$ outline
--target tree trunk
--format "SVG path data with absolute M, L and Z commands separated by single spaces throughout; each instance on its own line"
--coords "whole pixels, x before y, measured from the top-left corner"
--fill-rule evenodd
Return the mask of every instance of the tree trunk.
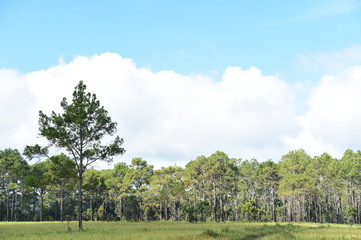
M 181 219 L 181 213 L 180 212 L 181 204 L 180 199 L 177 204 L 177 221 L 180 221 Z
M 40 222 L 43 221 L 43 191 L 41 188 L 40 193 L 40 202 L 41 200 L 40 207 L 40 217 L 39 218 Z
M 78 222 L 79 230 L 83 231 L 82 216 L 82 191 L 83 173 L 83 167 L 81 162 L 79 168 L 79 172 L 78 187 L 78 220 Z
M 290 222 L 293 220 L 292 217 L 292 210 L 293 206 L 292 201 L 292 197 L 288 197 L 287 201 L 286 199 L 287 203 L 287 221 Z
M 64 218 L 64 188 L 63 184 L 64 185 L 62 181 L 61 191 L 60 202 L 61 200 L 60 205 L 60 221 L 63 222 Z
M 217 204 L 216 195 L 216 191 L 215 182 L 213 182 L 213 198 L 212 213 L 212 220 L 213 222 L 216 221 L 216 202 Z
M 12 201 L 11 216 L 11 221 L 15 221 L 14 218 L 15 203 L 15 198 L 16 192 L 15 194 L 15 189 L 13 189 L 13 193 L 12 196 L 13 194 Z
M 177 210 L 176 201 L 173 201 L 173 221 L 177 221 Z
M 14 211 L 14 221 L 18 221 L 18 216 L 16 212 Z M 15 207 L 18 199 L 18 197 L 16 191 L 15 194 Z M 13 209 L 15 210 L 15 208 Z
M 300 207 L 300 221 L 303 222 L 304 222 L 304 214 L 305 210 L 304 212 L 305 200 L 305 196 L 303 195 L 301 196 Z
M 123 209 L 122 204 L 122 197 L 120 197 L 119 204 L 119 211 L 118 215 L 120 220 L 122 220 L 122 212 L 123 214 L 122 209 Z
M 57 221 L 60 219 L 59 216 L 59 209 L 60 211 L 59 206 L 59 199 L 57 199 L 55 200 L 55 204 L 54 211 L 55 209 L 54 214 L 54 220 Z
M 21 191 L 20 202 L 20 220 L 22 221 L 26 220 L 24 218 L 24 210 L 23 197 L 24 193 L 22 189 Z
M 234 208 L 235 216 L 234 220 L 237 221 L 239 221 L 239 213 L 238 209 L 239 201 L 239 193 L 237 193 L 236 196 L 234 203 Z
M 142 221 L 143 221 L 143 206 L 142 197 L 141 195 L 139 201 L 140 209 L 140 213 L 139 220 Z
M 7 192 L 6 203 L 6 221 L 9 221 L 9 203 L 10 191 L 9 190 L 5 191 Z
M 32 221 L 36 220 L 34 219 L 36 214 L 36 209 L 37 199 L 34 194 L 34 200 L 33 209 L 33 213 L 32 217 L 33 217 Z
M 108 210 L 107 212 L 108 204 L 108 200 L 105 198 L 104 197 L 103 204 L 103 217 L 104 215 L 103 220 L 104 222 L 105 220 L 108 221 Z
M 162 221 L 162 201 L 160 201 L 159 212 L 160 221 Z
M 339 207 L 340 211 L 341 223 L 343 224 L 344 223 L 344 219 L 342 215 L 343 210 L 342 205 L 342 200 L 343 199 L 339 198 Z
M 93 221 L 94 221 L 94 211 L 93 200 L 93 196 L 90 196 L 90 205 L 91 213 L 90 220 Z
M 219 199 L 221 200 L 219 201 L 220 207 L 220 214 L 221 216 L 220 215 L 221 219 L 219 219 L 223 222 L 225 222 L 225 220 L 224 207 L 222 194 L 221 194 Z

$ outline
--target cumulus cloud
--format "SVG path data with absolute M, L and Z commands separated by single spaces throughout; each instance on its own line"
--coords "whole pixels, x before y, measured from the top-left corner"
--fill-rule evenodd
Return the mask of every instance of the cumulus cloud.
M 0 125 L 1 133 L 0 144 L 2 148 L 26 144 L 26 140 L 32 135 L 32 132 L 38 129 L 33 130 L 31 124 L 27 121 L 32 113 L 30 107 L 35 104 L 35 100 L 29 90 L 29 87 L 24 79 L 27 77 L 13 70 L 0 70 L 0 113 L 1 111 Z
M 323 152 L 328 152 L 336 157 L 341 157 L 343 152 L 349 148 L 356 150 L 360 149 L 361 135 L 361 107 L 359 103 L 361 102 L 361 66 L 355 66 L 353 67 L 334 75 L 327 75 L 322 78 L 317 86 L 313 89 L 308 98 L 308 112 L 298 120 L 303 127 L 298 137 L 294 138 L 286 139 L 291 148 L 303 148 L 309 151 L 311 154 L 318 155 Z
M 90 57 L 79 56 L 69 63 L 61 63 L 51 68 L 26 74 L 22 74 L 7 70 L 0 70 L 1 83 L 7 88 L 1 88 L 1 110 L 5 117 L 0 123 L 0 128 L 6 130 L 0 142 L 0 148 L 15 147 L 21 149 L 26 145 L 37 142 L 37 116 L 40 109 L 49 114 L 52 110 L 61 111 L 60 102 L 63 97 L 70 98 L 74 88 L 79 80 L 84 80 L 90 92 L 96 93 L 98 98 L 108 111 L 113 120 L 118 121 L 118 133 L 125 141 L 126 155 L 116 160 L 129 162 L 132 157 L 142 157 L 158 167 L 173 164 L 183 164 L 201 154 L 207 155 L 217 150 L 222 150 L 234 157 L 255 157 L 261 160 L 272 158 L 276 161 L 288 149 L 284 139 L 294 137 L 300 130 L 296 118 L 292 88 L 285 82 L 274 76 L 266 76 L 258 69 L 253 67 L 245 70 L 238 67 L 227 67 L 221 80 L 217 81 L 203 75 L 186 76 L 170 71 L 153 72 L 149 69 L 138 68 L 131 59 L 123 58 L 117 54 L 107 53 Z
M 21 152 L 25 145 L 39 142 L 38 133 L 38 111 L 42 110 L 47 113 L 61 111 L 60 102 L 64 96 L 70 99 L 75 86 L 79 80 L 84 80 L 90 92 L 94 92 L 105 107 L 114 121 L 118 122 L 118 133 L 125 141 L 126 155 L 115 160 L 129 163 L 132 157 L 142 157 L 157 167 L 175 164 L 182 165 L 200 155 L 208 155 L 217 150 L 225 151 L 232 157 L 250 158 L 255 157 L 260 160 L 272 159 L 276 161 L 291 149 L 304 148 L 310 155 L 319 155 L 324 152 L 328 152 L 336 157 L 340 157 L 345 149 L 350 148 L 357 150 L 361 141 L 361 106 L 357 103 L 361 102 L 361 66 L 356 66 L 323 77 L 308 93 L 306 106 L 295 105 L 298 101 L 294 99 L 296 89 L 275 76 L 265 76 L 258 68 L 243 69 L 239 67 L 227 67 L 219 81 L 203 75 L 185 76 L 172 71 L 154 72 L 150 69 L 140 68 L 131 60 L 112 53 L 106 53 L 90 57 L 79 56 L 69 63 L 62 62 L 48 69 L 24 74 L 13 70 L 0 70 L 0 110 L 2 114 L 0 121 L 1 136 L 0 141 L 0 148 L 18 148 Z M 299 107 L 305 108 L 305 114 L 297 116 Z M 97 167 L 107 167 L 105 163 Z

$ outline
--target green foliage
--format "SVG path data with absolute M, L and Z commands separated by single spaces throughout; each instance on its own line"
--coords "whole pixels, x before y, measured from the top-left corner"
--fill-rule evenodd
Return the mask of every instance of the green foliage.
M 48 157 L 49 150 L 48 147 L 41 147 L 41 146 L 37 144 L 33 146 L 26 146 L 23 152 L 23 155 L 27 157 L 30 160 L 34 158 L 40 158 L 46 156 Z
M 196 211 L 196 210 L 194 206 L 190 205 L 191 206 L 186 207 L 184 211 L 185 211 L 185 214 L 187 222 L 191 223 L 195 223 L 198 222 Z
M 45 162 L 39 162 L 32 165 L 31 166 L 31 170 L 28 176 L 27 175 L 26 184 L 29 186 L 37 189 L 41 189 L 45 190 L 49 181 L 49 179 L 46 175 L 46 173 L 48 170 L 49 165 Z
M 232 221 L 316 222 L 361 224 L 361 210 L 359 203 L 361 196 L 360 184 L 361 180 L 361 151 L 346 150 L 342 159 L 336 159 L 326 153 L 319 156 L 311 157 L 302 150 L 291 151 L 282 157 L 281 161 L 277 163 L 271 161 L 259 162 L 255 159 L 247 160 L 229 158 L 225 153 L 218 151 L 209 156 L 200 156 L 188 163 L 185 168 L 175 166 L 163 167 L 157 171 L 142 158 L 133 158 L 130 165 L 123 163 L 118 163 L 111 169 L 102 170 L 88 169 L 83 172 L 80 192 L 75 189 L 75 180 L 79 180 L 79 170 L 75 160 L 64 154 L 53 156 L 42 162 L 36 162 L 29 166 L 17 150 L 7 149 L 0 152 L 0 220 L 14 221 L 19 220 L 75 220 L 77 210 L 87 211 L 82 214 L 87 220 L 170 221 L 204 222 L 209 221 L 219 222 Z M 79 197 L 75 193 L 84 193 L 84 206 L 74 206 Z M 33 154 L 42 148 L 34 148 Z
M 18 150 L 9 148 L 4 150 L 0 150 L 0 220 L 13 221 L 18 220 L 19 216 L 19 212 L 16 208 L 16 199 L 18 195 L 20 195 L 27 190 L 26 181 L 28 175 L 30 171 L 30 168 L 28 164 L 22 157 Z
M 153 169 L 154 167 L 152 165 L 148 165 L 146 161 L 141 158 L 133 158 L 129 169 L 124 177 L 124 181 L 134 190 L 137 195 L 141 194 L 145 191 L 147 190 L 147 186 L 153 173 Z
M 241 205 L 240 210 L 247 216 L 247 220 L 250 221 L 255 221 L 257 218 L 258 213 L 259 215 L 260 210 L 257 206 L 255 202 L 256 201 L 250 200 Z
M 18 150 L 9 148 L 4 150 L 0 150 L 0 175 L 3 179 L 2 183 L 11 182 L 16 182 L 20 180 L 24 180 L 24 178 L 29 170 L 29 168 L 28 164 L 22 157 Z
M 78 184 L 79 204 L 78 208 L 79 224 L 79 228 L 82 229 L 82 184 L 84 171 L 93 163 L 100 160 L 111 162 L 114 156 L 119 154 L 123 154 L 125 150 L 121 146 L 124 141 L 117 136 L 110 144 L 102 144 L 103 137 L 107 135 L 113 135 L 116 131 L 116 123 L 112 121 L 107 112 L 97 99 L 95 94 L 87 93 L 85 84 L 81 80 L 73 92 L 72 102 L 68 103 L 67 99 L 64 97 L 60 104 L 63 110 L 61 114 L 53 112 L 49 116 L 39 110 L 39 131 L 41 136 L 45 137 L 52 146 L 65 149 L 72 157 L 73 162 L 76 166 L 78 175 Z M 42 148 L 37 145 L 33 147 L 26 147 L 25 154 L 30 156 L 33 153 L 44 153 L 47 148 Z
M 307 166 L 312 158 L 302 149 L 294 151 L 291 151 L 287 154 L 283 156 L 280 165 L 279 171 L 281 179 L 280 182 L 280 193 L 284 195 L 293 195 L 302 194 L 307 191 L 308 183 L 308 179 L 305 173 Z
M 116 123 L 111 121 L 107 111 L 102 107 L 97 99 L 95 94 L 86 93 L 86 86 L 81 80 L 73 93 L 72 103 L 68 103 L 67 99 L 63 98 L 61 105 L 64 111 L 62 114 L 58 114 L 53 111 L 49 117 L 41 111 L 39 113 L 39 127 L 40 135 L 44 137 L 54 146 L 65 149 L 72 157 L 78 168 L 78 171 L 84 171 L 85 168 L 97 160 L 112 161 L 113 156 L 124 153 L 124 149 L 120 147 L 124 141 L 117 136 L 109 145 L 101 145 L 102 138 L 107 135 L 113 135 L 116 131 Z

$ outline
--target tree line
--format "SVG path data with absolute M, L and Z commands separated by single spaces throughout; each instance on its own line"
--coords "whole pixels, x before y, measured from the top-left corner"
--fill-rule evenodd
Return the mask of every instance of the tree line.
M 129 165 L 123 162 L 115 164 L 112 169 L 98 170 L 90 168 L 84 171 L 82 190 L 83 195 L 82 216 L 85 220 L 101 220 L 112 221 L 116 220 L 137 221 L 187 221 L 191 222 L 204 221 L 257 221 L 343 223 L 357 224 L 361 223 L 361 190 L 360 186 L 361 176 L 361 151 L 346 150 L 342 158 L 337 159 L 326 153 L 312 158 L 303 149 L 287 152 L 278 163 L 272 161 L 260 162 L 255 159 L 247 160 L 230 158 L 224 152 L 218 151 L 209 156 L 200 156 L 187 163 L 185 167 L 169 166 L 156 170 L 142 158 L 134 158 Z M 56 155 L 31 164 L 27 162 L 17 149 L 0 149 L 0 221 L 60 221 L 77 219 L 78 205 L 77 171 L 75 163 L 65 154 Z

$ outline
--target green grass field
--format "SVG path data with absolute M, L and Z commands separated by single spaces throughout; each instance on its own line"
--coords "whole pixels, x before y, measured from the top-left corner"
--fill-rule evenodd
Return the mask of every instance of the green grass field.
M 268 236 L 261 238 L 263 240 L 293 240 L 291 239 L 300 240 L 313 240 L 317 239 L 324 240 L 354 240 L 361 239 L 361 226 L 357 225 L 349 226 L 351 225 L 331 224 L 319 224 L 306 223 L 302 224 L 295 224 L 300 227 L 299 231 L 295 231 L 291 232 L 284 231 L 280 233 Z
M 2 222 L 0 225 L 0 240 L 17 239 L 32 240 L 45 239 L 58 240 L 62 239 L 71 240 L 104 240 L 133 239 L 156 240 L 163 239 L 196 240 L 209 239 L 252 240 L 260 239 L 264 240 L 287 239 L 287 240 L 296 239 L 361 239 L 361 226 L 333 225 L 305 224 L 297 224 L 251 223 L 203 223 L 191 224 L 183 222 L 144 222 L 140 223 L 120 222 L 84 222 L 84 232 L 77 231 L 77 222 L 70 222 L 68 227 L 68 223 L 52 222 L 31 222 L 27 223 L 21 222 L 14 223 L 8 222 Z

